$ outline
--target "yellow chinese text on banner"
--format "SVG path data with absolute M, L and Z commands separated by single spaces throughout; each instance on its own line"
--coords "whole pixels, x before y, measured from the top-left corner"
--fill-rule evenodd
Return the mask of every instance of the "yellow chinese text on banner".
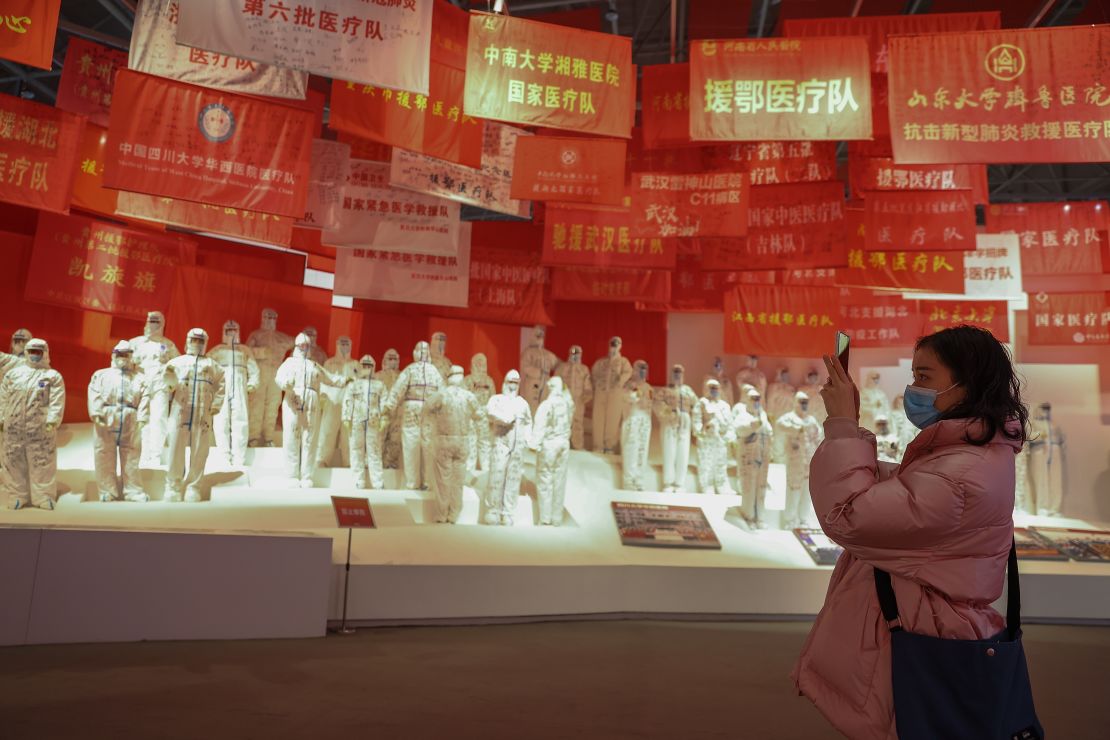
M 429 91 L 429 66 L 433 0 L 405 0 L 387 2 L 358 0 L 301 0 L 297 3 L 256 0 L 189 0 L 182 3 L 177 42 L 198 48 L 247 58 L 344 80 L 404 90 L 427 95 Z

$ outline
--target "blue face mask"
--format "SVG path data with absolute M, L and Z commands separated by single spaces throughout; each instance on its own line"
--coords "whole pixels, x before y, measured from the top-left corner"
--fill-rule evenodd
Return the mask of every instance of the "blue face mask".
M 957 383 L 942 391 L 908 385 L 905 390 L 903 398 L 903 404 L 905 413 L 910 422 L 923 431 L 941 418 L 941 412 L 935 408 L 935 400 L 938 396 L 960 385 Z

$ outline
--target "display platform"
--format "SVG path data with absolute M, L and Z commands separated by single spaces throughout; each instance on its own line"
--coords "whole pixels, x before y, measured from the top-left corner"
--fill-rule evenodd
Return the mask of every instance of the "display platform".
M 412 623 L 447 620 L 468 621 L 598 615 L 691 615 L 768 618 L 809 617 L 822 605 L 831 568 L 815 565 L 792 531 L 777 529 L 786 476 L 782 466 L 772 465 L 766 529 L 750 531 L 739 517 L 740 496 L 621 491 L 619 458 L 572 451 L 563 526 L 536 526 L 533 455 L 526 455 L 525 483 L 513 527 L 478 525 L 482 511 L 477 492 L 468 488 L 460 524 L 433 524 L 431 493 L 400 490 L 362 491 L 353 486 L 349 469 L 319 469 L 314 489 L 300 489 L 283 477 L 281 448 L 250 449 L 244 470 L 229 470 L 213 448 L 202 487 L 205 500 L 198 504 L 97 502 L 91 466 L 91 426 L 67 424 L 60 433 L 59 480 L 66 489 L 54 510 L 0 510 L 0 527 L 202 533 L 268 536 L 284 533 L 331 539 L 332 564 L 326 611 L 332 621 L 340 617 L 347 533 L 336 528 L 330 495 L 369 497 L 378 528 L 353 531 L 349 618 L 357 624 Z M 1110 621 L 1110 564 L 1065 562 L 1023 562 L 1023 616 L 1030 621 Z M 611 509 L 611 501 L 702 507 L 722 547 L 718 551 L 622 547 Z M 1059 518 L 1018 517 L 1018 525 L 1091 527 L 1091 523 Z M 159 500 L 164 483 L 164 470 L 144 471 L 149 493 Z M 651 485 L 661 486 L 658 456 L 652 455 Z M 396 471 L 386 471 L 386 485 L 396 487 Z M 209 606 L 217 614 L 226 607 L 215 602 Z

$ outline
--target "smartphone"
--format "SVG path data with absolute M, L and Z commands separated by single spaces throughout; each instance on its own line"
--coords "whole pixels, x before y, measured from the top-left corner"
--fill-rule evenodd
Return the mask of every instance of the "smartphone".
M 838 331 L 836 335 L 836 354 L 843 369 L 847 374 L 849 367 L 850 338 L 844 331 Z

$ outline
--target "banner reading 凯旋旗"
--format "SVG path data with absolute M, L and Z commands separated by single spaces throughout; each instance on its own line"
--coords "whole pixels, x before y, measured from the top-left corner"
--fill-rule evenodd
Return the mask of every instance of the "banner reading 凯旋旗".
M 429 65 L 433 0 L 299 0 L 295 3 L 264 0 L 189 0 L 180 4 L 177 43 L 343 80 L 429 94 Z
M 307 194 L 314 116 L 310 111 L 288 105 L 187 84 L 121 69 L 115 85 L 104 180 L 107 187 L 299 218 L 303 217 Z
M 84 118 L 43 104 L 3 94 L 0 98 L 0 201 L 56 212 L 68 211 L 77 151 L 86 125 Z
M 178 28 L 183 6 L 191 10 L 195 0 L 143 0 L 136 9 L 127 66 L 131 69 L 193 84 L 245 93 L 293 99 L 305 99 L 308 75 L 301 71 L 266 64 L 262 62 L 236 56 L 237 50 L 221 53 L 177 43 Z M 220 4 L 226 8 L 238 4 L 230 1 Z

